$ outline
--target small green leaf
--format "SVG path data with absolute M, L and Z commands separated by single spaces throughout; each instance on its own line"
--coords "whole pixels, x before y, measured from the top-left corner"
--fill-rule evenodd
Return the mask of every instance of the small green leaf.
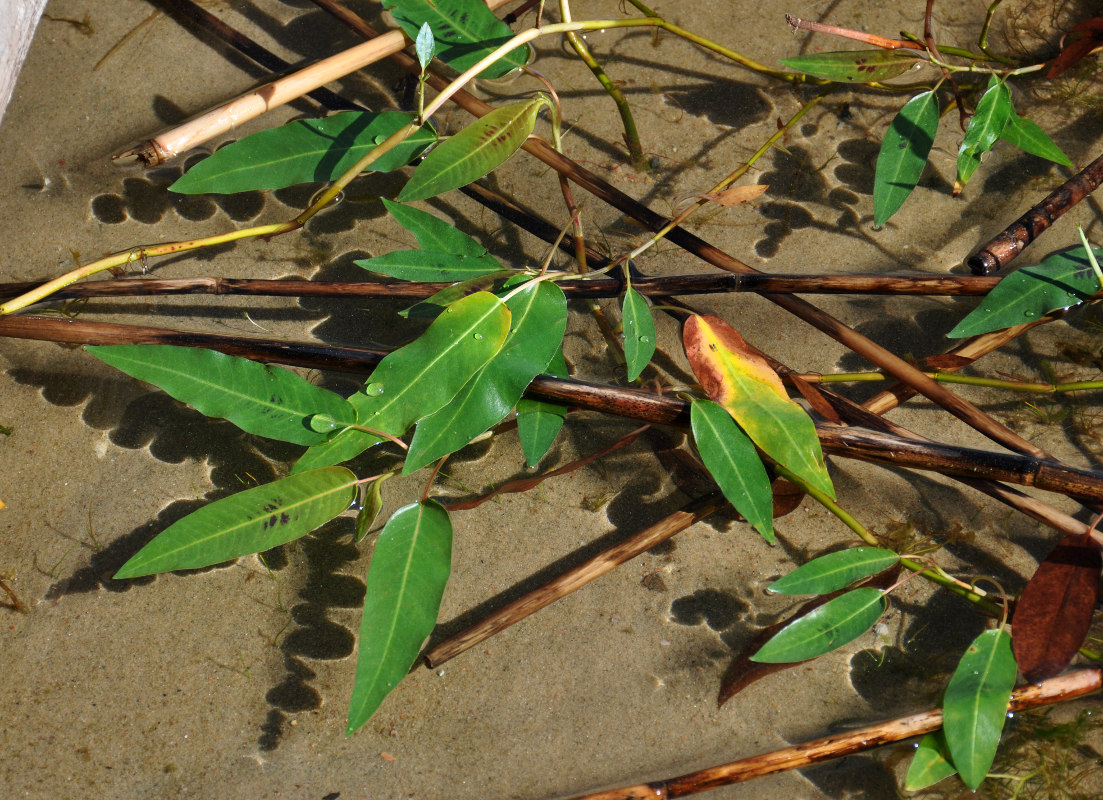
M 770 663 L 788 663 L 811 659 L 841 647 L 869 630 L 886 610 L 885 595 L 880 589 L 859 588 L 835 598 L 788 625 L 771 638 L 750 660 L 757 662 Z
M 201 568 L 272 548 L 303 536 L 346 510 L 356 496 L 356 476 L 344 467 L 330 467 L 295 475 L 229 496 L 204 506 L 168 527 L 128 561 L 115 575 L 116 580 L 169 571 Z
M 898 210 L 914 189 L 923 171 L 937 131 L 939 116 L 937 95 L 929 90 L 910 100 L 899 112 L 886 132 L 877 158 L 874 185 L 874 225 L 881 226 Z
M 536 467 L 547 453 L 563 426 L 568 408 L 557 404 L 523 398 L 517 404 L 518 433 L 528 467 Z M 549 375 L 563 378 L 570 377 L 561 347 L 553 357 L 546 371 Z
M 356 674 L 350 703 L 346 735 L 351 735 L 371 717 L 388 694 L 406 675 L 436 623 L 441 600 L 451 569 L 452 528 L 446 511 L 433 500 L 404 506 L 390 518 L 376 542 L 368 573 L 365 602 L 360 631 Z
M 511 278 L 524 277 L 514 270 L 506 269 L 498 269 L 497 271 L 489 272 L 457 282 L 437 292 L 409 308 L 398 312 L 400 317 L 416 319 L 420 318 L 431 319 L 436 317 L 448 306 L 462 298 L 478 292 L 497 291 Z M 494 261 L 490 256 L 485 256 L 487 260 Z
M 844 51 L 810 54 L 781 60 L 782 64 L 790 69 L 816 77 L 833 81 L 859 83 L 879 82 L 903 74 L 921 60 L 917 55 L 918 51 L 877 49 L 868 51 Z
M 724 408 L 709 400 L 693 399 L 691 407 L 691 424 L 695 443 L 706 467 L 728 500 L 743 517 L 760 532 L 769 543 L 775 541 L 772 526 L 773 501 L 770 480 L 752 442 L 735 423 L 731 416 Z
M 508 159 L 525 141 L 534 128 L 537 116 L 546 101 L 538 99 L 527 102 L 518 103 L 496 109 L 452 137 L 444 141 L 424 158 L 397 198 L 403 202 L 425 199 L 468 184 L 486 175 Z
M 170 191 L 186 194 L 215 193 L 227 194 L 260 189 L 277 189 L 301 183 L 330 181 L 338 177 L 383 140 L 414 120 L 413 114 L 395 112 L 343 112 L 323 119 L 295 121 L 276 128 L 259 132 L 222 148 L 194 166 L 170 187 Z M 401 168 L 412 161 L 437 139 L 435 132 L 427 125 L 370 165 L 370 171 L 386 172 Z
M 622 321 L 624 336 L 624 346 L 627 365 L 628 381 L 635 381 L 650 361 L 656 349 L 656 333 L 650 307 L 644 297 L 629 285 L 626 289 L 622 307 Z
M 503 268 L 493 257 L 486 255 L 475 257 L 459 256 L 449 253 L 425 250 L 396 251 L 372 258 L 354 261 L 356 265 L 370 271 L 408 281 L 431 282 L 462 281 L 490 273 L 500 272 Z
M 420 337 L 387 355 L 375 369 L 365 385 L 371 392 L 359 391 L 348 400 L 356 410 L 358 425 L 397 436 L 401 435 L 418 419 L 434 412 L 449 402 L 470 378 L 501 348 L 510 326 L 510 312 L 500 299 L 485 291 L 461 299 L 447 308 Z M 299 459 L 292 471 L 297 472 L 346 461 L 384 440 L 381 436 L 350 428 L 339 433 L 324 444 L 312 447 Z
M 393 476 L 395 472 L 388 472 L 371 481 L 367 486 L 361 485 L 361 508 L 356 517 L 354 535 L 354 540 L 359 543 L 368 532 L 382 508 L 381 488 L 384 481 Z
M 444 252 L 460 256 L 478 257 L 488 252 L 477 240 L 455 227 L 453 223 L 441 219 L 432 214 L 410 206 L 385 199 L 381 200 L 388 211 L 400 225 L 412 233 L 422 250 Z
M 1036 123 L 1028 119 L 1023 119 L 1014 114 L 1000 133 L 1001 138 L 1022 150 L 1033 155 L 1046 159 L 1070 168 L 1074 166 L 1068 158 Z
M 956 769 L 950 760 L 949 752 L 942 730 L 924 736 L 919 743 L 905 777 L 905 790 L 910 791 L 917 791 L 928 787 L 956 773 Z
M 543 371 L 561 344 L 567 320 L 566 299 L 561 289 L 553 282 L 531 282 L 505 302 L 511 313 L 512 329 L 501 349 L 459 392 L 450 402 L 434 413 L 421 419 L 418 423 L 403 470 L 404 475 L 411 473 L 432 461 L 457 450 L 505 417 L 513 408 L 532 379 Z
M 391 11 L 400 27 L 413 40 L 424 23 L 431 24 L 437 47 L 437 56 L 455 69 L 463 71 L 472 66 L 497 47 L 509 40 L 513 34 L 509 27 L 495 16 L 482 0 L 438 0 L 432 3 L 421 0 L 384 0 L 384 7 Z M 526 65 L 523 50 L 515 50 L 500 59 L 479 74 L 483 80 L 501 77 Z
M 958 154 L 957 179 L 954 190 L 955 194 L 960 192 L 980 164 L 980 156 L 991 149 L 1014 114 L 1010 93 L 1007 86 L 994 75 L 986 91 L 978 103 L 975 113 L 970 121 Z
M 814 559 L 769 586 L 771 592 L 790 595 L 803 594 L 828 594 L 886 569 L 899 561 L 899 556 L 894 552 L 879 548 L 857 547 L 828 554 Z
M 983 780 L 994 759 L 1004 724 L 1017 669 L 1011 646 L 1011 636 L 1004 630 L 989 630 L 977 637 L 962 657 L 945 691 L 943 702 L 943 728 L 953 762 L 965 784 L 974 792 Z
M 1005 277 L 983 298 L 979 306 L 962 320 L 947 334 L 950 339 L 976 335 L 1034 321 L 1053 310 L 1071 307 L 1089 299 L 1099 291 L 1099 284 L 1083 248 L 1073 247 L 1050 255 L 1037 265 L 1024 267 Z M 1103 248 L 1093 250 L 1098 258 L 1103 258 Z
M 415 51 L 422 70 L 426 69 L 434 57 L 436 49 L 434 37 L 428 22 L 422 24 L 415 40 Z
M 155 385 L 170 395 L 210 417 L 225 418 L 246 432 L 296 444 L 309 445 L 323 443 L 332 427 L 320 431 L 311 424 L 315 416 L 322 415 L 339 423 L 350 424 L 356 419 L 354 409 L 337 394 L 313 385 L 288 370 L 205 349 L 163 345 L 87 346 L 88 352 L 131 376 Z

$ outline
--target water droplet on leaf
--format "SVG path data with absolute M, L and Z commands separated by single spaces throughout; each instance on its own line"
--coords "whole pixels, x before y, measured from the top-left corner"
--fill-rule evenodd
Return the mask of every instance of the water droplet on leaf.
M 338 423 L 331 418 L 323 414 L 316 414 L 311 416 L 307 420 L 307 424 L 310 429 L 316 432 L 323 433 L 328 433 L 338 428 Z
M 373 397 L 381 395 L 384 393 L 384 385 L 380 382 L 374 382 L 366 385 L 363 390 L 363 393 L 368 396 Z
M 485 337 L 480 333 L 476 333 L 472 335 L 475 340 L 481 340 Z

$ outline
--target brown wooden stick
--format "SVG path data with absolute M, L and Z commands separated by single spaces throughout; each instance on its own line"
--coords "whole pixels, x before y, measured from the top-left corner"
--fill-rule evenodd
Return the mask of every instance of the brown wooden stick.
M 374 39 L 317 62 L 292 74 L 276 80 L 210 110 L 175 128 L 116 155 L 115 159 L 137 158 L 147 167 L 157 166 L 176 156 L 292 100 L 404 49 L 411 42 L 402 31 L 392 30 Z M 506 4 L 507 0 L 486 0 L 492 10 Z
M 633 288 L 645 295 L 680 295 L 768 291 L 773 293 L 968 296 L 985 294 L 1001 279 L 997 277 L 964 276 L 944 277 L 873 275 L 828 275 L 790 276 L 770 274 L 742 275 L 709 273 L 632 279 Z M 383 297 L 420 299 L 431 295 L 451 284 L 441 283 L 356 281 L 352 282 L 289 280 L 239 279 L 215 277 L 176 279 L 149 278 L 98 280 L 76 284 L 52 294 L 48 300 L 100 297 L 149 296 L 184 294 L 272 296 L 294 297 Z M 615 277 L 580 281 L 564 281 L 559 284 L 568 297 L 609 298 L 618 296 L 624 292 L 624 283 Z M 38 281 L 0 284 L 0 298 L 15 297 L 42 284 Z
M 1103 181 L 1103 154 L 1081 171 L 1064 183 L 995 237 L 979 251 L 967 259 L 966 263 L 975 275 L 990 275 L 1002 269 L 1061 216 L 1098 188 Z
M 427 652 L 426 659 L 431 667 L 444 662 L 614 569 L 619 565 L 654 547 L 723 507 L 728 502 L 718 491 L 691 502 L 681 509 L 550 581 L 539 588 L 504 606 L 461 633 L 446 640 Z
M 942 386 L 902 359 L 803 299 L 791 295 L 761 293 L 768 299 L 865 358 L 993 440 L 1013 450 L 1043 458 L 1044 452 L 983 412 L 975 406 Z M 632 217 L 649 230 L 658 231 L 668 223 L 667 219 L 632 199 L 575 162 L 559 153 L 544 141 L 532 137 L 522 146 L 526 151 L 608 204 Z M 739 274 L 759 274 L 757 270 L 713 246 L 681 227 L 675 227 L 666 235 L 669 240 L 720 269 Z M 462 89 L 453 95 L 452 100 L 474 116 L 482 117 L 493 108 Z M 368 37 L 377 35 L 372 27 L 344 8 L 341 18 L 355 30 Z M 420 74 L 420 65 L 403 53 L 397 53 L 391 58 L 413 74 Z M 332 0 L 313 0 L 319 5 L 336 14 L 341 7 Z M 436 89 L 443 89 L 448 82 L 430 72 L 428 82 Z
M 879 723 L 844 733 L 831 735 L 756 756 L 670 778 L 577 796 L 571 800 L 648 800 L 680 797 L 853 754 L 935 731 L 943 725 L 941 709 L 932 709 L 921 713 Z M 1040 684 L 1021 687 L 1012 693 L 1009 710 L 1015 712 L 1074 699 L 1099 691 L 1103 684 L 1103 670 L 1096 668 L 1078 670 L 1044 681 Z

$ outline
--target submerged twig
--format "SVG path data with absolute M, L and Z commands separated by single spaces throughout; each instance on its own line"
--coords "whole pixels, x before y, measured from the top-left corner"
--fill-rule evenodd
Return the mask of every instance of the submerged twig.
M 1103 181 L 1103 154 L 1068 180 L 1006 228 L 965 262 L 975 275 L 990 275 L 1003 269 L 1025 248 L 1053 224 L 1057 219 L 1098 188 Z
M 943 725 L 942 709 L 932 709 L 924 712 L 812 740 L 771 752 L 670 778 L 577 796 L 571 800 L 650 800 L 680 797 L 837 758 L 935 731 Z M 1086 668 L 1013 690 L 1008 711 L 1015 712 L 1074 699 L 1099 691 L 1103 686 L 1103 668 Z

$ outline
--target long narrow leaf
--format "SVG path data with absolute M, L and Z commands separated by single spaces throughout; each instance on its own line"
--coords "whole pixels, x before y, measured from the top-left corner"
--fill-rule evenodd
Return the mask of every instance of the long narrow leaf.
M 314 430 L 308 425 L 312 416 L 321 415 L 349 425 L 355 420 L 355 410 L 339 395 L 311 384 L 288 370 L 205 349 L 163 345 L 87 346 L 90 353 L 131 376 L 155 385 L 173 397 L 190 405 L 209 417 L 225 418 L 246 432 L 296 444 L 311 445 L 324 442 L 328 434 Z
M 450 223 L 422 210 L 383 198 L 383 205 L 399 224 L 413 234 L 421 250 L 445 252 L 461 256 L 478 257 L 488 252 L 479 242 Z
M 295 475 L 227 497 L 204 506 L 175 523 L 161 533 L 127 562 L 115 575 L 116 579 L 131 578 L 167 571 L 201 568 L 272 548 L 307 534 L 347 509 L 356 496 L 356 475 L 343 467 L 330 467 Z
M 989 630 L 977 637 L 962 657 L 946 689 L 943 702 L 943 727 L 953 762 L 965 784 L 974 792 L 983 780 L 994 759 L 1004 724 L 1017 670 L 1011 646 L 1011 637 L 1004 630 Z
M 542 99 L 514 104 L 496 109 L 441 144 L 425 157 L 399 195 L 398 200 L 404 202 L 425 199 L 468 184 L 486 175 L 508 159 L 524 142 L 534 128 L 537 115 L 544 104 Z
M 380 256 L 354 261 L 356 265 L 370 271 L 408 281 L 429 282 L 461 281 L 491 273 L 500 272 L 503 267 L 492 257 L 486 254 L 477 257 L 455 255 L 451 253 L 426 250 L 405 250 L 391 252 Z
M 837 597 L 785 627 L 759 650 L 750 660 L 768 663 L 783 663 L 811 659 L 843 646 L 872 628 L 886 609 L 885 595 L 880 589 L 860 588 Z
M 782 64 L 790 69 L 828 80 L 841 82 L 864 83 L 882 81 L 902 74 L 910 69 L 920 60 L 915 50 L 891 50 L 879 49 L 867 51 L 843 51 L 809 54 L 781 60 Z
M 452 528 L 446 511 L 433 500 L 399 508 L 386 524 L 376 543 L 369 569 L 358 647 L 357 670 L 349 708 L 347 735 L 351 735 L 371 717 L 387 695 L 406 674 L 416 658 L 424 641 L 435 626 L 442 597 L 451 569 Z
M 461 299 L 447 308 L 419 338 L 386 356 L 372 373 L 363 390 L 348 399 L 356 411 L 358 425 L 397 436 L 403 434 L 416 420 L 437 410 L 450 400 L 477 371 L 498 352 L 507 335 L 510 323 L 510 312 L 500 299 L 484 291 Z M 298 472 L 348 460 L 383 440 L 381 436 L 350 428 L 339 433 L 326 443 L 309 449 L 295 465 L 294 472 Z
M 980 163 L 980 157 L 991 149 L 1014 114 L 1010 93 L 1006 85 L 994 75 L 985 93 L 977 104 L 976 111 L 967 128 L 958 156 L 957 178 L 954 189 L 954 195 L 960 193 Z
M 758 447 L 778 463 L 787 468 L 814 487 L 834 498 L 834 491 L 826 469 L 814 424 L 803 408 L 789 398 L 780 379 L 765 360 L 751 349 L 737 332 L 718 317 L 693 315 L 686 321 L 683 332 L 685 351 L 695 374 L 709 398 L 723 406 Z
M 1049 160 L 1067 167 L 1073 168 L 1072 162 L 1037 124 L 1030 120 L 1021 118 L 1014 114 L 1001 132 L 1000 137 L 1011 144 L 1028 153 Z
M 630 286 L 627 286 L 622 307 L 622 320 L 628 380 L 635 381 L 650 361 L 656 349 L 656 334 L 650 307 L 644 297 Z
M 511 37 L 513 32 L 490 11 L 484 2 L 476 0 L 385 0 L 384 6 L 391 11 L 399 25 L 412 40 L 416 38 L 423 24 L 429 23 L 436 45 L 435 55 L 455 69 L 462 71 L 473 65 Z M 511 52 L 480 73 L 480 77 L 486 79 L 498 78 L 526 65 L 524 49 Z
M 925 735 L 920 741 L 905 776 L 905 790 L 910 791 L 917 791 L 928 787 L 956 773 L 956 769 L 950 760 L 948 748 L 942 730 Z
M 295 121 L 274 129 L 262 131 L 222 148 L 193 167 L 170 187 L 171 191 L 185 194 L 216 193 L 228 194 L 259 189 L 277 189 L 301 183 L 330 181 L 339 176 L 384 139 L 414 120 L 414 115 L 396 112 L 343 112 L 323 119 Z M 374 162 L 369 169 L 379 172 L 392 171 L 408 164 L 437 139 L 435 132 L 427 125 Z
M 894 552 L 880 548 L 858 547 L 832 553 L 813 559 L 771 585 L 769 591 L 781 594 L 826 594 L 841 589 L 859 580 L 881 572 L 899 561 L 899 556 Z
M 938 128 L 939 112 L 937 94 L 929 91 L 917 96 L 904 105 L 886 132 L 877 157 L 874 184 L 874 225 L 881 226 L 894 215 L 914 189 L 926 164 Z
M 950 339 L 976 335 L 1034 321 L 1051 311 L 1076 305 L 1089 299 L 1101 289 L 1083 247 L 1074 247 L 1048 256 L 1038 265 L 1024 267 L 1005 277 L 985 296 L 978 307 L 963 319 L 947 335 Z M 1103 258 L 1103 249 L 1092 249 L 1098 258 Z
M 773 500 L 769 477 L 750 439 L 740 430 L 726 410 L 712 401 L 693 399 L 691 409 L 691 423 L 695 444 L 706 467 L 728 500 L 743 517 L 760 532 L 769 543 L 775 541 L 772 526 Z
M 434 460 L 457 450 L 505 417 L 513 408 L 532 379 L 544 370 L 560 346 L 567 321 L 566 299 L 557 284 L 544 281 L 529 284 L 506 302 L 511 313 L 512 329 L 501 349 L 444 407 L 419 421 L 402 473 L 409 474 Z
M 517 405 L 518 432 L 526 462 L 529 467 L 535 467 L 545 456 L 564 425 L 567 409 L 561 405 L 522 398 Z M 553 357 L 547 369 L 547 374 L 557 377 L 568 377 L 568 372 L 561 348 Z

